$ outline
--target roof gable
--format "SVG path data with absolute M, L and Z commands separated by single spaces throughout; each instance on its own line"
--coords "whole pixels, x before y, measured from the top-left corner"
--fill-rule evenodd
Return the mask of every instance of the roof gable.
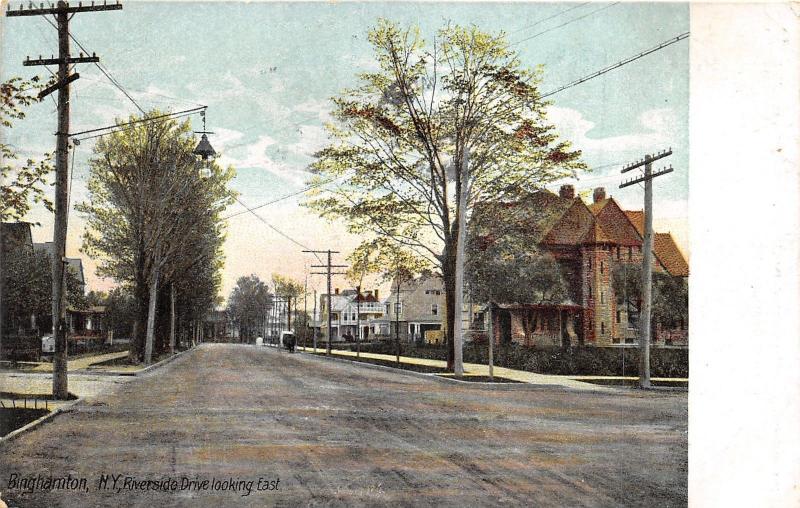
M 587 236 L 592 236 L 596 235 L 592 231 L 596 229 L 594 217 L 585 204 L 579 199 L 575 199 L 570 206 L 556 221 L 550 228 L 542 243 L 553 245 L 576 245 L 582 243 Z
M 608 198 L 594 205 L 601 205 L 590 209 L 610 241 L 621 246 L 634 246 L 641 245 L 642 240 L 641 236 L 627 214 L 619 206 L 613 198 Z

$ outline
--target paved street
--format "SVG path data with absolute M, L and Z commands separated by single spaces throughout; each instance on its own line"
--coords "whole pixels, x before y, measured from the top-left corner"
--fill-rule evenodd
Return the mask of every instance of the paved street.
M 293 506 L 298 505 L 503 506 L 685 506 L 687 485 L 687 393 L 618 390 L 611 394 L 547 389 L 528 391 L 492 391 L 477 387 L 454 385 L 317 358 L 250 346 L 207 344 L 156 370 L 90 397 L 36 430 L 0 447 L 0 491 L 10 506 Z M 98 480 L 103 473 L 135 476 L 137 480 L 208 479 L 214 488 L 175 491 L 98 489 Z M 87 478 L 87 489 L 24 493 L 7 485 L 12 472 L 22 477 L 43 476 Z M 254 482 L 249 496 L 245 486 L 237 484 L 237 491 L 221 490 L 229 478 Z M 259 478 L 272 482 L 277 490 L 255 491 Z

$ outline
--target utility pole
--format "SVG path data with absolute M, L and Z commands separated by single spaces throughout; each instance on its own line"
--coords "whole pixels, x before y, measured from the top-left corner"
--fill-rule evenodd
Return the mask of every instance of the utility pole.
M 466 212 L 468 196 L 469 147 L 465 144 L 460 175 L 460 192 L 458 212 L 458 231 L 456 249 L 455 292 L 454 299 L 455 314 L 454 323 L 454 375 L 458 377 L 463 376 L 463 303 L 464 281 L 465 250 L 466 236 Z
M 331 304 L 332 298 L 331 291 L 331 281 L 333 275 L 345 275 L 347 272 L 332 272 L 332 268 L 347 268 L 347 265 L 332 265 L 332 254 L 340 252 L 336 251 L 333 251 L 329 249 L 324 251 L 304 250 L 301 252 L 308 253 L 322 253 L 327 254 L 327 265 L 312 265 L 312 268 L 326 268 L 327 272 L 312 272 L 313 274 L 326 275 L 327 277 L 327 318 L 328 332 L 326 354 L 331 355 L 332 329 L 332 323 Z
M 307 302 L 308 273 L 305 277 L 304 292 L 304 325 L 305 329 L 303 333 L 303 343 L 304 351 L 307 346 L 307 334 L 309 326 L 308 325 Z
M 361 329 L 360 316 L 361 294 L 361 285 L 359 284 L 356 288 L 357 293 L 356 296 L 357 318 L 356 342 L 357 348 L 357 358 L 360 357 L 360 341 Z
M 23 66 L 58 65 L 57 82 L 39 93 L 40 99 L 57 90 L 58 94 L 58 122 L 55 171 L 55 208 L 52 261 L 52 311 L 53 333 L 55 340 L 55 352 L 53 360 L 53 398 L 63 400 L 68 397 L 67 362 L 67 337 L 66 310 L 64 290 L 65 252 L 68 212 L 68 142 L 70 126 L 70 83 L 79 78 L 79 73 L 69 74 L 69 65 L 77 63 L 97 63 L 100 59 L 95 55 L 74 57 L 70 56 L 70 42 L 69 21 L 74 14 L 82 12 L 121 10 L 122 4 L 84 5 L 71 6 L 66 1 L 60 1 L 54 6 L 24 9 L 21 4 L 15 11 L 9 7 L 5 15 L 10 17 L 54 15 L 57 25 L 59 54 L 57 58 L 44 59 L 40 57 L 34 60 L 29 57 L 23 62 Z
M 317 292 L 315 288 L 314 293 L 314 306 L 312 324 L 312 334 L 313 348 L 313 352 L 316 353 L 317 347 L 317 336 L 315 327 L 313 325 L 316 321 L 317 313 Z
M 652 217 L 652 180 L 657 177 L 674 171 L 671 166 L 655 172 L 652 171 L 652 162 L 666 157 L 672 154 L 671 148 L 653 155 L 645 155 L 643 160 L 635 162 L 623 168 L 621 172 L 624 173 L 644 166 L 644 174 L 619 185 L 621 189 L 644 181 L 644 228 L 642 272 L 642 303 L 640 311 L 640 351 L 639 384 L 642 389 L 651 387 L 650 376 L 650 359 L 652 278 L 653 240 Z

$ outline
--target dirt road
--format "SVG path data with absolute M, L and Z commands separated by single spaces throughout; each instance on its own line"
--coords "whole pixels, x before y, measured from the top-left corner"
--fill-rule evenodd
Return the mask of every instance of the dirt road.
M 613 394 L 568 392 L 563 390 L 497 391 L 439 383 L 410 376 L 252 346 L 204 345 L 162 368 L 73 406 L 67 413 L 0 448 L 0 491 L 10 506 L 339 506 L 370 505 L 417 506 L 686 506 L 687 485 L 687 393 L 620 391 Z M 64 488 L 53 490 L 43 487 L 51 476 Z

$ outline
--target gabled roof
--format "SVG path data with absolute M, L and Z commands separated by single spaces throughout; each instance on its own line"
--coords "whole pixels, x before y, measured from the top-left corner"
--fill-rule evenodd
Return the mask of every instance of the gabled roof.
M 600 224 L 595 221 L 594 223 L 581 240 L 581 243 L 597 244 L 598 243 L 607 243 L 612 242 L 608 236 L 605 232 Z
M 593 216 L 584 203 L 579 199 L 574 199 L 568 209 L 552 225 L 543 242 L 552 245 L 576 245 L 587 242 L 594 243 L 597 241 L 607 241 L 598 238 L 603 238 L 604 234 L 599 230 L 594 227 L 596 223 Z
M 85 277 L 81 258 L 66 258 L 67 264 L 73 272 L 81 284 L 85 284 Z M 34 250 L 45 252 L 52 257 L 53 255 L 53 242 L 45 242 L 41 243 L 33 243 Z
M 669 274 L 674 276 L 689 277 L 689 269 L 688 264 L 673 239 L 670 233 L 654 233 L 654 245 L 653 249 L 656 257 Z
M 602 227 L 609 241 L 622 246 L 634 246 L 641 245 L 642 238 L 635 225 L 631 221 L 627 214 L 617 203 L 612 196 L 592 204 L 588 206 L 598 222 Z

